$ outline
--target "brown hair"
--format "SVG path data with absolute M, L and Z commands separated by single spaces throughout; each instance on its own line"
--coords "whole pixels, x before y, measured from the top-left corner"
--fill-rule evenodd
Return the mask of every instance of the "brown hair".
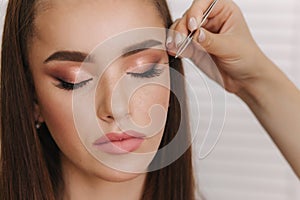
M 34 112 L 35 93 L 34 86 L 28 64 L 28 47 L 33 33 L 36 5 L 36 1 L 30 0 L 10 0 L 8 5 L 3 36 L 1 68 L 1 102 L 0 106 L 1 116 L 0 139 L 1 143 L 0 182 L 0 199 L 9 200 L 19 200 L 23 199 L 38 200 L 48 200 L 61 199 L 64 185 L 61 172 L 60 151 L 51 136 L 45 124 L 39 129 L 40 134 L 37 134 L 34 123 Z M 194 181 L 190 147 L 180 158 L 168 166 L 156 171 L 149 172 L 144 185 L 143 200 L 149 200 L 151 199 L 162 200 L 170 199 L 175 200 L 194 200 Z M 164 146 L 170 142 L 176 134 L 181 119 L 181 125 L 185 126 L 186 134 L 183 135 L 182 141 L 189 142 L 188 126 L 186 112 L 181 113 L 180 105 L 184 111 L 187 105 L 179 104 L 174 94 L 170 95 L 170 104 L 167 121 L 163 138 L 160 147 Z M 153 0 L 158 9 L 165 23 L 165 27 L 169 27 L 172 23 L 169 11 L 165 0 Z M 184 83 L 171 77 L 171 88 L 179 88 L 184 95 Z M 169 66 L 183 74 L 184 74 L 181 62 L 178 59 Z

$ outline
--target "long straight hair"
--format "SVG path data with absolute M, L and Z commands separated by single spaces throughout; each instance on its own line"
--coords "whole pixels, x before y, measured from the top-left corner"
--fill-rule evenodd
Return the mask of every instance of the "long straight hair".
M 0 133 L 1 148 L 0 175 L 0 200 L 49 200 L 62 199 L 62 194 L 64 190 L 64 184 L 61 171 L 60 151 L 47 128 L 45 123 L 37 133 L 35 126 L 34 111 L 35 95 L 35 91 L 28 63 L 28 52 L 30 41 L 33 36 L 34 24 L 36 9 L 36 1 L 32 0 L 10 0 L 8 5 L 4 28 L 1 57 L 1 99 L 0 110 L 1 114 Z M 194 200 L 194 180 L 192 164 L 191 148 L 188 148 L 181 157 L 168 166 L 158 170 L 148 173 L 144 185 L 142 200 Z M 186 105 L 180 104 L 173 93 L 170 94 L 170 104 L 164 134 L 160 146 L 160 148 L 166 145 L 175 137 L 179 124 L 185 127 L 186 134 L 181 138 L 185 145 L 190 142 Z M 165 0 L 152 0 L 157 8 L 167 28 L 172 24 L 170 13 L 167 4 Z M 185 95 L 184 84 L 181 80 L 175 80 L 171 75 L 171 89 L 175 89 Z M 182 64 L 180 60 L 170 63 L 170 67 L 184 75 Z M 185 111 L 182 114 L 181 109 Z

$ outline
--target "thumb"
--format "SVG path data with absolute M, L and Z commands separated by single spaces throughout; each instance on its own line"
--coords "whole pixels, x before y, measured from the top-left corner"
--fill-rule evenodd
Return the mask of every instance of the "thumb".
M 199 34 L 197 38 L 198 43 L 210 54 L 217 56 L 221 56 L 227 53 L 228 53 L 228 48 L 230 45 L 230 43 L 229 38 L 224 38 L 224 36 L 217 34 L 212 33 L 202 28 L 201 28 L 199 32 Z

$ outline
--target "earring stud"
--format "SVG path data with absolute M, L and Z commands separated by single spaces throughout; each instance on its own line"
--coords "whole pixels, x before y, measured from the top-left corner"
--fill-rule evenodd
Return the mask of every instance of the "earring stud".
M 40 129 L 41 125 L 41 123 L 40 122 L 36 122 L 35 124 L 35 128 L 38 129 Z

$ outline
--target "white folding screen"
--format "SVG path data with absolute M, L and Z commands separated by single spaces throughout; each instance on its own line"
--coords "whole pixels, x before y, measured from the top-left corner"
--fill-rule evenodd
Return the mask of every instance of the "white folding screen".
M 295 200 L 300 199 L 300 187 L 299 180 L 295 175 L 277 148 L 255 118 L 246 105 L 233 95 L 227 93 L 227 103 L 225 125 L 220 139 L 217 145 L 209 156 L 202 160 L 195 159 L 198 185 L 202 193 L 207 200 Z M 234 1 L 240 6 L 243 12 L 255 39 L 263 50 L 290 78 L 295 83 L 300 87 L 300 21 L 300 15 L 298 11 L 300 8 L 300 3 L 296 0 L 253 0 L 249 1 L 243 0 Z M 170 7 L 174 18 L 181 16 L 184 11 L 193 2 L 190 0 L 169 0 Z M 189 71 L 188 66 L 186 69 L 187 75 L 191 80 L 194 76 Z M 195 148 L 197 153 L 199 143 L 195 143 Z M 203 92 L 203 88 L 199 88 L 199 93 Z M 210 101 L 205 103 L 209 105 Z

